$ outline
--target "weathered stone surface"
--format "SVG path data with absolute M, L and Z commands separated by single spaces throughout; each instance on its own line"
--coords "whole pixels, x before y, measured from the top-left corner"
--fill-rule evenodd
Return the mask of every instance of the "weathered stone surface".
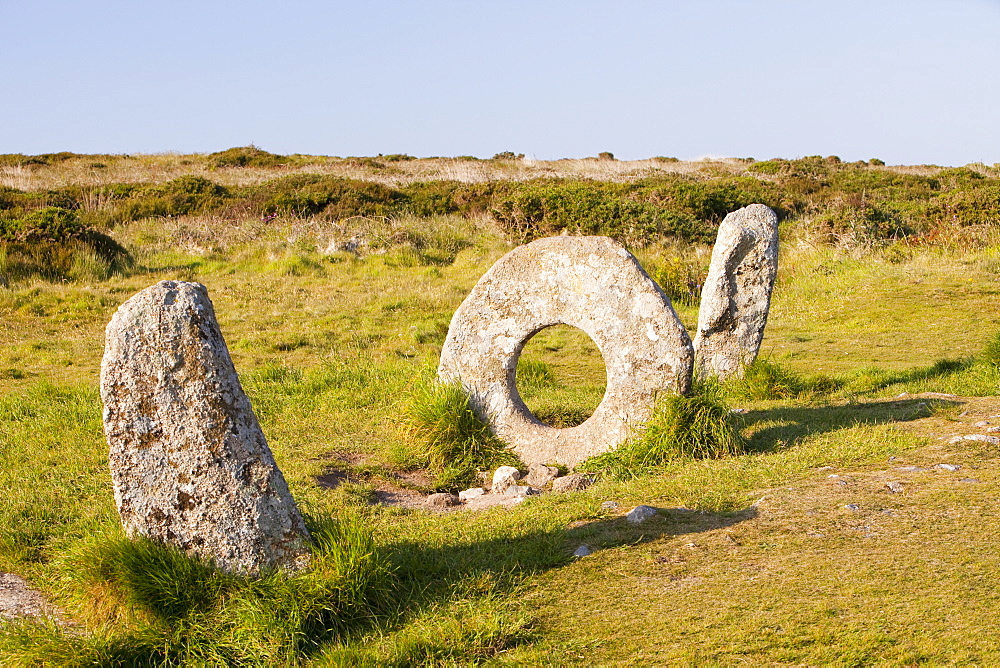
M 630 435 L 632 426 L 649 419 L 655 394 L 662 391 L 688 391 L 694 355 L 689 338 L 667 298 L 626 249 L 608 237 L 554 237 L 533 241 L 506 254 L 484 275 L 454 315 L 442 352 L 438 376 L 444 381 L 459 380 L 468 391 L 477 414 L 528 464 L 553 462 L 571 466 L 591 456 L 613 449 Z M 589 335 L 602 353 L 607 373 L 607 389 L 602 401 L 589 420 L 575 427 L 558 429 L 542 423 L 526 408 L 515 386 L 516 364 L 526 341 L 544 328 L 559 324 L 577 327 Z
M 523 497 L 540 494 L 540 491 L 528 485 L 518 485 L 514 484 L 507 487 L 500 493 L 504 496 L 517 497 Z
M 573 556 L 579 558 L 591 555 L 593 551 L 587 544 L 582 544 L 574 551 Z
M 551 467 L 540 464 L 530 464 L 528 473 L 524 480 L 530 486 L 541 489 L 550 483 L 559 474 L 559 469 L 555 467 Z
M 269 567 L 298 568 L 307 561 L 309 536 L 238 379 L 220 331 L 205 287 L 196 283 L 165 281 L 139 292 L 117 310 L 107 328 L 105 352 L 101 367 L 101 391 L 115 498 L 127 535 L 143 535 L 213 561 L 222 569 L 252 574 Z
M 551 488 L 553 492 L 562 492 L 577 491 L 585 489 L 590 486 L 592 482 L 590 478 L 580 473 L 573 473 L 568 475 L 554 479 Z
M 764 332 L 777 269 L 778 251 L 778 220 L 772 209 L 760 204 L 754 204 L 727 215 L 720 226 L 708 273 L 702 292 L 697 332 L 694 343 L 696 371 L 702 377 L 714 375 L 722 379 L 741 374 L 744 366 L 756 359 Z

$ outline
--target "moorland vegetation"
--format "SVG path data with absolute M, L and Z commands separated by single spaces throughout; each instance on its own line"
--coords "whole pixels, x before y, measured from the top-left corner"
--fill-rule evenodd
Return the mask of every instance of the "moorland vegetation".
M 208 155 L 0 155 L 0 310 L 4 322 L 0 366 L 0 570 L 27 577 L 64 611 L 63 619 L 0 625 L 0 656 L 13 665 L 396 665 L 632 663 L 991 663 L 1000 659 L 997 615 L 998 447 L 985 440 L 950 442 L 999 416 L 1000 166 L 892 166 L 827 158 L 685 162 L 672 159 L 531 161 L 507 151 L 489 160 L 458 158 L 281 156 L 244 146 Z M 534 497 L 511 509 L 438 513 L 384 501 L 476 485 L 478 471 L 515 460 L 476 419 L 459 389 L 434 383 L 435 364 L 452 312 L 491 263 L 516 244 L 552 234 L 606 234 L 626 243 L 673 301 L 682 320 L 692 329 L 716 228 L 727 212 L 755 201 L 774 207 L 782 219 L 779 275 L 762 356 L 738 382 L 702 384 L 688 397 L 663 397 L 653 418 L 620 450 L 582 464 L 599 481 L 587 491 Z M 314 567 L 306 573 L 241 580 L 158 545 L 125 540 L 113 505 L 97 386 L 103 329 L 115 308 L 140 289 L 161 279 L 197 280 L 207 285 L 244 386 L 315 539 Z M 604 366 L 593 343 L 577 329 L 556 326 L 533 337 L 518 365 L 518 387 L 532 411 L 549 425 L 566 426 L 583 422 L 603 395 Z M 639 502 L 665 509 L 642 526 L 628 525 L 619 514 Z M 570 555 L 583 542 L 596 552 L 578 561 Z

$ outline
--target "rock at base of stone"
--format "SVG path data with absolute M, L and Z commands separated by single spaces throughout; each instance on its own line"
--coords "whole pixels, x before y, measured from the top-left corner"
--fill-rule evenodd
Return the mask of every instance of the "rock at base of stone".
M 639 505 L 624 516 L 628 522 L 634 524 L 639 524 L 657 515 L 657 510 L 651 506 L 645 505 Z
M 547 485 L 559 475 L 559 468 L 538 464 L 530 464 L 528 472 L 525 481 L 530 486 L 541 489 Z
M 492 477 L 491 492 L 495 494 L 501 494 L 509 487 L 515 485 L 517 481 L 521 479 L 521 475 L 517 468 L 510 466 L 501 466 L 494 472 Z
M 707 277 L 703 286 L 698 321 L 698 328 L 694 343 L 696 373 L 701 377 L 716 376 L 721 380 L 741 374 L 744 367 L 756 358 L 763 336 L 777 270 L 778 252 L 778 218 L 771 209 L 761 204 L 754 204 L 727 214 L 720 226 Z
M 514 497 L 525 497 L 540 494 L 540 491 L 530 486 L 512 485 L 506 487 L 502 493 L 503 496 Z
M 117 310 L 107 327 L 105 351 L 101 366 L 101 394 L 104 405 L 104 424 L 115 498 L 126 533 L 179 547 L 189 554 L 213 561 L 222 570 L 252 575 L 271 568 L 299 569 L 308 563 L 310 537 L 235 372 L 205 287 L 197 283 L 164 281 L 137 293 Z
M 486 494 L 486 489 L 479 487 L 475 488 L 472 488 L 465 490 L 459 492 L 458 497 L 461 502 L 466 502 L 480 497 Z
M 580 558 L 591 555 L 593 551 L 588 545 L 582 544 L 574 551 L 573 556 L 577 558 Z
M 554 479 L 552 482 L 552 492 L 566 492 L 583 490 L 589 487 L 592 481 L 589 477 L 579 473 L 574 473 Z
M 460 497 L 454 494 L 446 493 L 433 493 L 426 498 L 427 505 L 435 507 L 448 507 L 460 505 Z

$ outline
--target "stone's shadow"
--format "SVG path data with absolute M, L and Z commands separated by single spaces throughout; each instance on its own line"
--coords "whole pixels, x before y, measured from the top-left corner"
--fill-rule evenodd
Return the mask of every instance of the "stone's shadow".
M 698 511 L 679 508 L 659 509 L 658 514 L 639 524 L 628 523 L 624 515 L 585 521 L 565 529 L 520 533 L 511 528 L 500 529 L 489 540 L 470 540 L 430 546 L 426 543 L 400 542 L 387 546 L 388 557 L 402 585 L 401 596 L 408 599 L 403 606 L 417 606 L 440 595 L 452 595 L 466 587 L 487 587 L 491 589 L 515 585 L 522 576 L 564 566 L 574 561 L 573 552 L 580 544 L 586 544 L 594 551 L 622 545 L 637 545 L 670 536 L 699 533 L 732 526 L 758 516 L 756 508 L 750 507 L 739 511 L 723 513 Z
M 757 517 L 757 510 L 752 506 L 741 510 L 723 513 L 694 510 L 683 508 L 658 508 L 656 515 L 639 524 L 632 524 L 623 516 L 580 523 L 568 530 L 566 534 L 567 540 L 571 545 L 585 544 L 594 551 L 626 544 L 632 545 L 650 542 L 664 537 L 706 532 L 732 526 Z
M 788 446 L 804 436 L 832 431 L 858 425 L 887 424 L 897 422 L 907 422 L 932 416 L 935 408 L 940 408 L 961 405 L 961 401 L 915 397 L 916 398 L 834 406 L 783 407 L 751 411 L 742 415 L 744 431 L 749 431 L 749 449 L 754 452 L 771 452 Z

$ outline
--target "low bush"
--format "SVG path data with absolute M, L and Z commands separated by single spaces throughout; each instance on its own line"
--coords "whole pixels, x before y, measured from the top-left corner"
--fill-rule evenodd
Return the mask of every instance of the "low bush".
M 271 153 L 251 145 L 246 147 L 235 147 L 208 155 L 210 165 L 217 168 L 240 167 L 256 167 L 263 168 L 280 166 L 289 162 L 288 157 Z

